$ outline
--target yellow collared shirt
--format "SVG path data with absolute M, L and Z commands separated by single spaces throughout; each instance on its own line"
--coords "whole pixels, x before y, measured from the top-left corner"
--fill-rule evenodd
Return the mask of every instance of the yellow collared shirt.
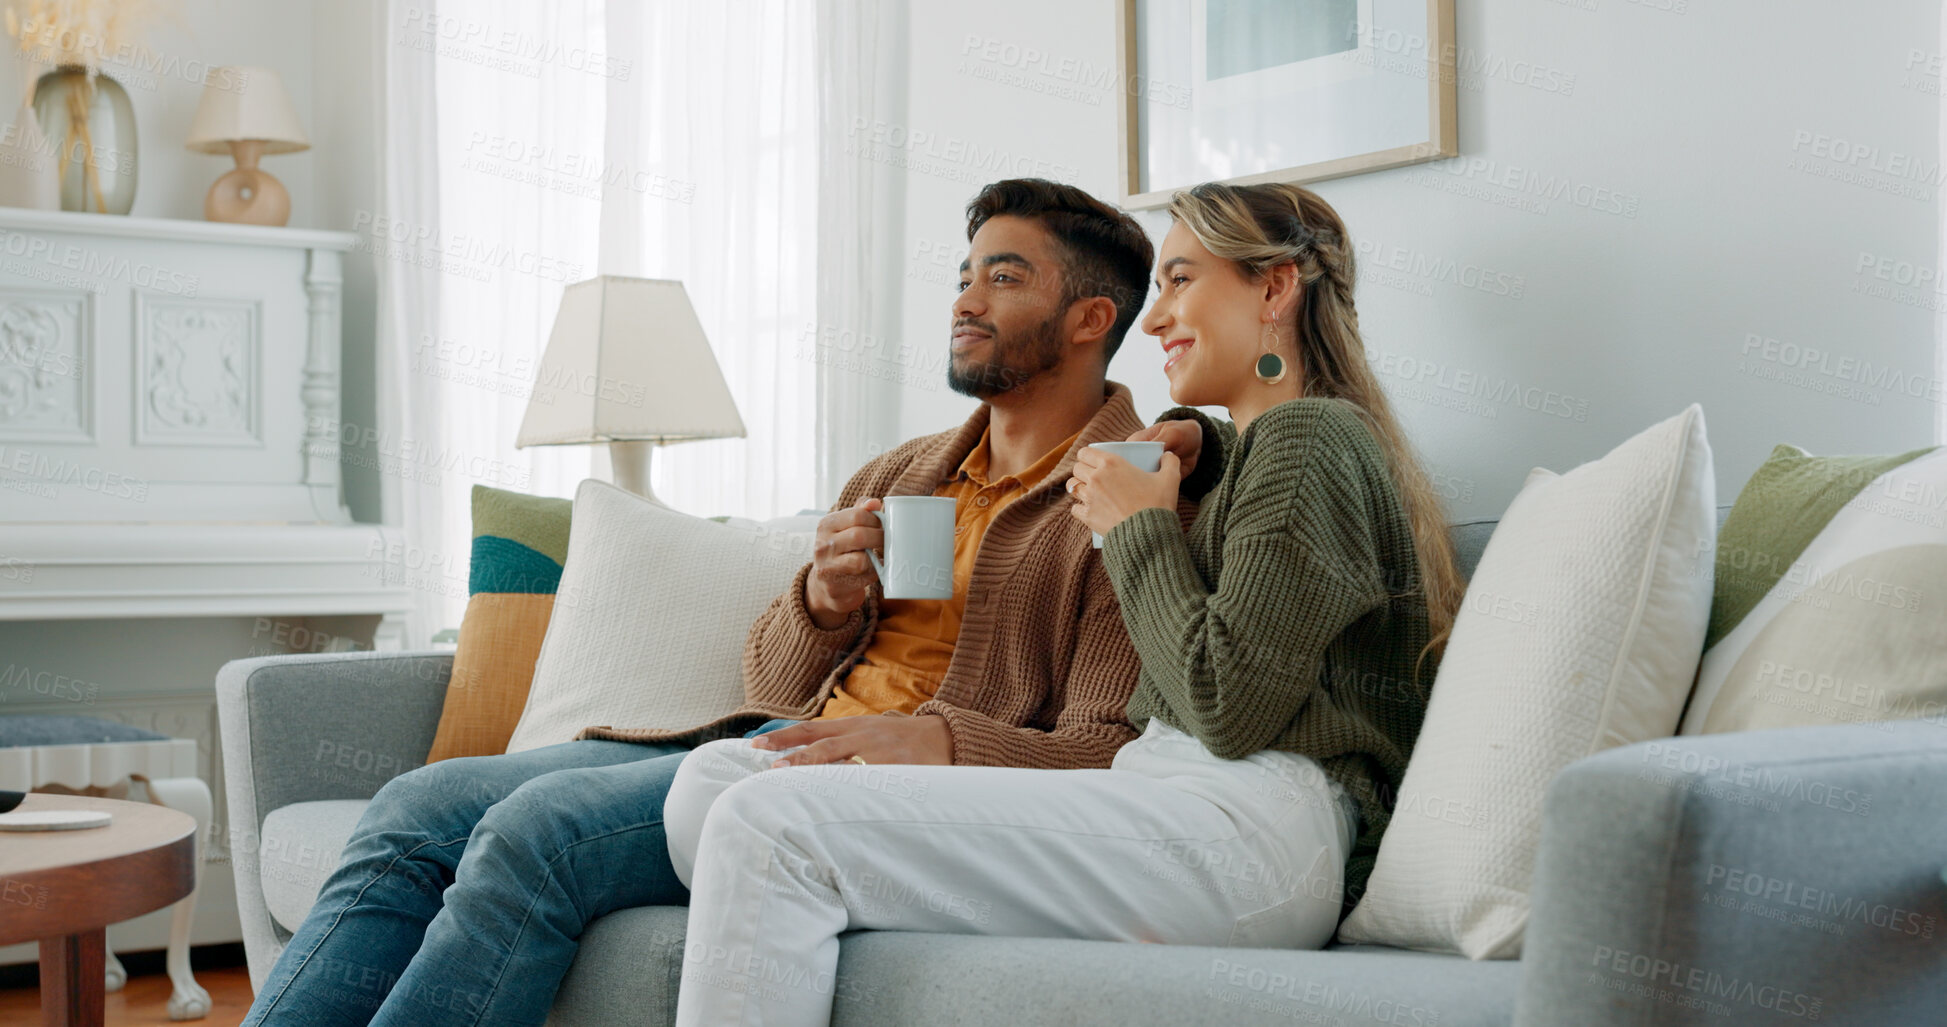
M 1080 431 L 1056 445 L 1023 472 L 988 482 L 990 461 L 989 428 L 965 458 L 953 478 L 939 485 L 933 495 L 955 499 L 954 595 L 950 600 L 880 599 L 878 624 L 868 647 L 842 683 L 835 688 L 818 719 L 912 711 L 935 694 L 948 669 L 960 629 L 969 582 L 982 539 L 999 511 L 1046 478 L 1080 436 Z

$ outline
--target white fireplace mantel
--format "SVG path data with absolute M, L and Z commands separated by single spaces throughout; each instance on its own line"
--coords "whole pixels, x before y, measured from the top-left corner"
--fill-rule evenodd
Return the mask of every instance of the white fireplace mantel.
M 0 522 L 214 522 L 349 523 L 339 483 L 342 254 L 357 242 L 349 233 L 0 208 Z
M 342 232 L 0 208 L 0 620 L 379 614 L 379 643 L 396 645 L 409 594 L 386 564 L 399 536 L 387 526 L 353 523 L 343 502 L 339 447 L 347 429 L 339 409 L 342 261 L 358 237 Z
M 410 600 L 396 528 L 353 522 L 343 501 L 339 442 L 366 432 L 341 420 L 340 373 L 342 266 L 358 238 L 350 233 L 0 208 L 0 618 L 13 651 L 0 653 L 0 666 L 63 674 L 78 666 L 97 667 L 106 686 L 83 706 L 13 690 L 0 712 L 84 713 L 149 726 L 196 741 L 199 775 L 214 787 L 217 823 L 226 823 L 212 682 L 207 673 L 176 673 L 185 661 L 155 661 L 136 644 L 117 646 L 113 629 L 85 635 L 100 652 L 74 653 L 74 630 L 18 623 L 209 618 L 343 619 L 376 615 L 375 648 L 400 648 Z M 198 904 L 196 943 L 239 940 L 228 865 L 214 846 L 204 857 L 206 900 Z M 153 916 L 116 928 L 115 946 L 124 950 L 161 946 L 167 927 Z M 183 637 L 236 639 L 206 622 Z M 254 653 L 198 652 L 197 666 Z M 32 952 L 0 949 L 0 963 L 32 959 Z
M 380 614 L 380 642 L 395 644 L 409 596 L 385 565 L 398 534 L 385 526 L 353 523 L 344 504 L 340 479 L 340 357 L 342 259 L 358 237 L 340 232 L 0 208 L 0 620 L 344 614 Z
M 0 228 L 52 236 L 100 236 L 108 239 L 157 241 L 165 243 L 200 243 L 304 249 L 349 250 L 358 239 L 354 233 L 328 230 L 263 226 L 217 222 L 0 207 Z
M 0 620 L 208 617 L 297 617 L 354 613 L 381 615 L 376 648 L 398 648 L 403 644 L 401 619 L 408 605 L 397 561 L 387 562 L 388 547 L 395 553 L 397 533 L 378 525 L 9 525 L 2 528 L 8 557 L 0 562 Z

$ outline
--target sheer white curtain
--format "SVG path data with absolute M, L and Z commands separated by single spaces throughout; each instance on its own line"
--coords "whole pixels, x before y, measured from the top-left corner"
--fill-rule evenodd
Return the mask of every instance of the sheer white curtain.
M 815 325 L 798 348 L 816 354 L 819 339 L 884 339 L 900 321 L 900 288 L 874 285 L 902 281 L 895 261 L 902 248 L 903 223 L 894 215 L 904 207 L 904 176 L 886 164 L 864 160 L 848 149 L 855 120 L 904 122 L 906 22 L 904 0 L 817 0 L 818 122 L 826 128 L 818 140 L 818 277 Z M 897 378 L 867 375 L 860 366 L 826 360 L 818 365 L 818 507 L 829 507 L 856 468 L 897 442 Z M 863 347 L 839 346 L 839 355 L 863 354 Z
M 383 262 L 380 405 L 396 431 L 419 439 L 420 465 L 437 462 L 437 474 L 388 476 L 388 518 L 450 570 L 440 588 L 425 588 L 414 641 L 460 620 L 474 483 L 568 497 L 582 477 L 608 477 L 606 453 L 597 447 L 512 447 L 563 287 L 601 272 L 683 280 L 745 422 L 749 437 L 662 447 L 655 456 L 652 485 L 660 499 L 689 514 L 770 518 L 824 502 L 817 448 L 833 420 L 850 418 L 835 395 L 821 405 L 820 368 L 801 351 L 800 339 L 817 319 L 821 247 L 856 248 L 871 218 L 851 207 L 852 226 L 821 236 L 820 125 L 850 114 L 831 105 L 869 101 L 855 89 L 821 101 L 820 79 L 838 71 L 817 53 L 839 4 L 773 0 L 696 3 L 668 0 L 387 0 L 388 57 L 385 202 L 394 217 L 430 227 L 411 259 Z
M 429 51 L 394 44 L 409 5 L 391 0 L 377 9 L 384 100 L 373 113 L 382 138 L 379 150 L 380 201 L 370 221 L 369 241 L 376 256 L 376 418 L 381 452 L 397 453 L 421 440 L 442 439 L 440 380 L 414 370 L 414 342 L 437 331 L 443 281 L 430 238 L 438 217 L 438 153 L 433 59 Z M 407 552 L 440 546 L 447 492 L 436 475 L 414 473 L 396 461 L 381 461 L 381 517 L 405 536 Z M 449 617 L 448 588 L 415 588 L 405 627 L 407 648 L 425 645 L 433 631 L 458 620 Z M 426 234 L 396 231 L 393 226 L 426 226 Z M 387 562 L 388 576 L 399 570 Z
M 470 490 L 473 484 L 565 497 L 590 473 L 589 446 L 514 448 L 513 443 L 563 288 L 596 273 L 596 250 L 602 213 L 598 189 L 582 176 L 603 161 L 603 80 L 563 59 L 521 59 L 521 53 L 602 51 L 602 0 L 553 0 L 542 4 L 494 0 L 443 0 L 437 7 L 434 105 L 437 112 L 435 185 L 441 242 L 441 286 L 436 333 L 414 340 L 414 371 L 437 381 L 441 434 L 434 450 L 442 454 L 440 552 L 464 552 L 471 535 Z M 464 589 L 447 588 L 443 626 L 457 626 L 464 606 Z M 462 558 L 445 560 L 446 567 L 465 568 Z
M 748 438 L 662 446 L 654 456 L 652 487 L 659 497 L 684 512 L 762 518 L 794 513 L 815 503 L 815 365 L 798 358 L 795 339 L 813 315 L 817 261 L 817 127 L 812 6 L 799 0 L 737 0 L 715 3 L 615 1 L 609 14 L 609 52 L 634 56 L 642 80 L 609 82 L 606 156 L 613 172 L 628 171 L 633 188 L 616 172 L 604 194 L 600 259 L 602 272 L 683 280 L 747 427 Z

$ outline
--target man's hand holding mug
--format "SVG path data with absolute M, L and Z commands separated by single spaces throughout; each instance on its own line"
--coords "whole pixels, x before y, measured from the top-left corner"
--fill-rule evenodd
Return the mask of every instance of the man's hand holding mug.
M 864 603 L 867 588 L 877 581 L 883 598 L 949 601 L 955 594 L 956 499 L 948 497 L 903 495 L 859 500 L 853 507 L 830 514 L 821 520 L 813 547 L 813 570 L 806 583 L 806 605 L 814 624 L 827 631 L 842 625 L 849 614 Z M 886 555 L 882 562 L 873 550 L 882 547 Z
M 806 607 L 813 623 L 823 630 L 832 630 L 842 625 L 852 612 L 864 604 L 870 586 L 878 580 L 867 552 L 883 544 L 884 532 L 876 513 L 883 505 L 879 498 L 867 496 L 850 507 L 827 514 L 818 524 L 813 544 L 812 568 L 805 585 Z

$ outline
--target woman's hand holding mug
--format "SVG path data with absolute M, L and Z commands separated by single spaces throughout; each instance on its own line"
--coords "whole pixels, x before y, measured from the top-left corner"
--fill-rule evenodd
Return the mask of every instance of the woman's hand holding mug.
M 1094 548 L 1102 548 L 1104 536 L 1116 525 L 1139 510 L 1152 507 L 1175 510 L 1182 476 L 1179 458 L 1154 439 L 1114 443 L 1095 443 L 1083 448 L 1076 457 L 1067 486 L 1074 499 L 1069 512 L 1092 530 Z M 1139 466 L 1131 461 L 1140 459 L 1146 466 Z
M 1177 419 L 1158 422 L 1131 434 L 1126 441 L 1162 441 L 1166 452 L 1175 454 L 1179 459 L 1181 475 L 1186 478 L 1194 471 L 1203 440 L 1201 424 L 1193 419 Z

